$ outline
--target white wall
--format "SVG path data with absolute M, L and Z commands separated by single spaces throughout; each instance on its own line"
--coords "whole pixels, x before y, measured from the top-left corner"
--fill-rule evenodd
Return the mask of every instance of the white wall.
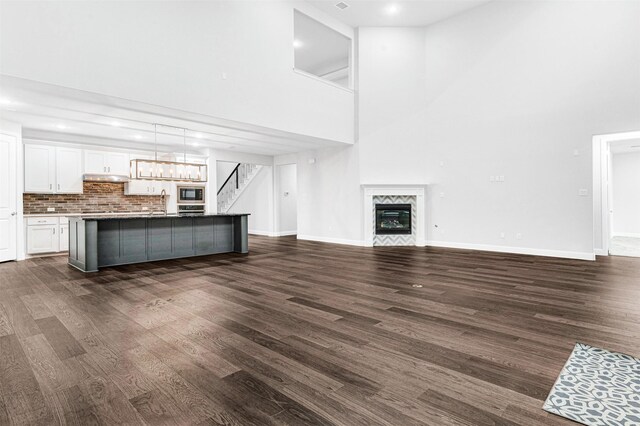
M 613 213 L 612 217 L 613 227 L 613 236 L 631 236 L 640 238 L 640 152 L 634 153 L 617 153 L 612 155 L 612 179 L 611 186 L 613 198 Z
M 292 235 L 297 233 L 297 164 L 284 164 L 275 166 L 275 188 L 276 218 L 276 233 L 279 235 Z
M 249 233 L 263 235 L 273 235 L 274 231 L 273 186 L 273 167 L 269 166 L 263 166 L 247 187 L 241 194 L 235 204 L 229 209 L 229 213 L 250 213 L 249 219 Z
M 298 193 L 298 238 L 347 244 L 359 245 L 363 244 L 362 225 L 362 196 L 359 179 L 359 158 L 358 145 L 346 148 L 330 148 L 302 153 L 298 157 L 297 169 Z M 315 160 L 313 164 L 308 161 Z
M 591 136 L 640 127 L 640 3 L 632 1 L 606 2 L 517 2 L 493 2 L 427 28 L 422 36 L 420 29 L 366 28 L 359 30 L 359 140 L 361 180 L 367 183 L 428 183 L 427 239 L 435 244 L 531 252 L 586 258 L 593 252 Z M 490 176 L 504 175 L 504 183 L 490 183 Z M 579 189 L 589 189 L 588 197 L 577 196 Z
M 354 94 L 293 71 L 293 6 L 352 38 L 353 30 L 304 2 L 284 1 L 129 1 L 74 2 L 54 1 L 3 1 L 0 5 L 0 73 L 8 75 L 257 125 L 344 142 L 353 142 Z

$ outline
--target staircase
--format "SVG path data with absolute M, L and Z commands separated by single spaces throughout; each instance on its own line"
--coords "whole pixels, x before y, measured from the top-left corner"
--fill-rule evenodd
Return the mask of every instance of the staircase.
M 217 209 L 218 213 L 227 213 L 253 179 L 260 171 L 262 167 L 261 165 L 245 163 L 238 163 L 224 183 L 217 192 Z

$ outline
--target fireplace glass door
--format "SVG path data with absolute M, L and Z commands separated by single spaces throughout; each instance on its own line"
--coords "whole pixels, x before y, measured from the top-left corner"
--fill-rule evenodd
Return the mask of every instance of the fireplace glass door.
M 376 234 L 411 234 L 411 204 L 376 204 Z

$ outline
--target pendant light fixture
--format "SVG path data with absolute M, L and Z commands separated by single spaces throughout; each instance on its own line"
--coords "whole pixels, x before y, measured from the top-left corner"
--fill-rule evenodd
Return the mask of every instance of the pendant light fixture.
M 207 182 L 207 164 L 187 163 L 186 150 L 186 133 L 187 129 L 179 127 L 154 123 L 154 159 L 135 159 L 130 161 L 130 175 L 131 179 L 149 180 L 163 180 L 187 182 Z M 157 132 L 158 126 L 173 128 L 182 130 L 183 136 L 183 147 L 184 153 L 183 162 L 158 160 L 157 139 Z

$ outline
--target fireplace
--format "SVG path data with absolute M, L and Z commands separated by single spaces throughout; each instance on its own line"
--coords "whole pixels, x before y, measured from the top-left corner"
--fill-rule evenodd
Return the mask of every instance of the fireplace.
M 412 227 L 411 218 L 412 214 L 411 209 L 411 204 L 375 204 L 375 235 L 404 235 L 412 233 Z

